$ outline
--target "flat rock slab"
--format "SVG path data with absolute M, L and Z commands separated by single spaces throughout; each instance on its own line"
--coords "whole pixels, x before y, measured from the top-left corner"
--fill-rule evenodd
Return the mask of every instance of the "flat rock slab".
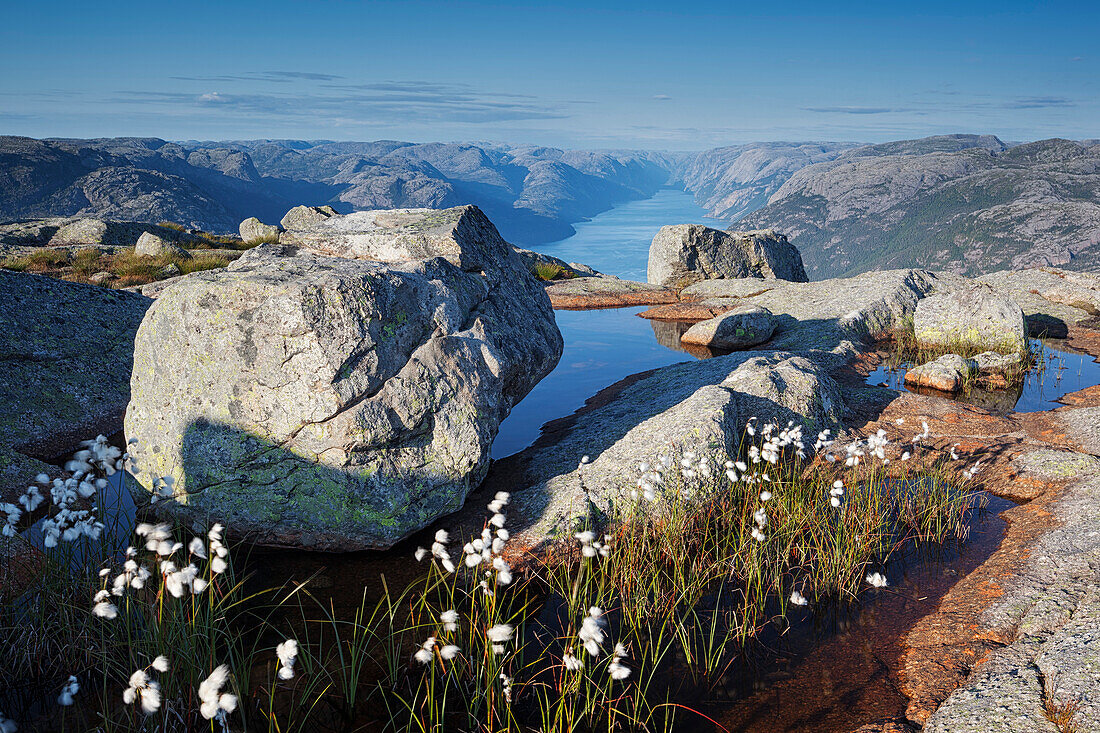
M 675 292 L 664 287 L 602 275 L 592 277 L 582 277 L 552 282 L 545 287 L 554 309 L 577 310 L 677 303 L 680 299 Z
M 134 334 L 151 301 L 137 294 L 116 291 L 39 276 L 0 270 L 0 404 L 5 405 L 0 417 L 0 495 L 8 496 L 12 490 L 21 493 L 37 473 L 47 468 L 37 459 L 49 459 L 76 449 L 80 441 L 119 431 L 129 398 Z

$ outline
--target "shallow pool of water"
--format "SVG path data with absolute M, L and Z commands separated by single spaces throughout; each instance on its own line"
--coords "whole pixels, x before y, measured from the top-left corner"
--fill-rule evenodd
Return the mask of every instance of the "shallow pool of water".
M 652 322 L 636 316 L 644 307 L 580 311 L 556 311 L 557 321 L 565 342 L 562 358 L 555 370 L 540 382 L 515 408 L 503 423 L 492 449 L 492 457 L 497 459 L 513 454 L 534 442 L 542 426 L 551 420 L 571 414 L 599 391 L 632 374 L 692 359 L 690 354 L 664 346 L 656 339 Z
M 1100 363 L 1089 355 L 1072 351 L 1061 341 L 1049 340 L 1045 341 L 1033 340 L 1033 346 L 1040 355 L 1044 368 L 1031 369 L 1022 385 L 1004 390 L 975 389 L 956 395 L 954 399 L 1001 413 L 1012 411 L 1023 412 L 1034 412 L 1050 410 L 1062 406 L 1059 400 L 1066 395 L 1100 383 Z M 886 386 L 896 390 L 918 392 L 908 388 L 904 383 L 906 367 L 890 369 L 884 362 L 867 377 L 867 384 Z M 949 396 L 933 390 L 918 390 L 925 395 Z

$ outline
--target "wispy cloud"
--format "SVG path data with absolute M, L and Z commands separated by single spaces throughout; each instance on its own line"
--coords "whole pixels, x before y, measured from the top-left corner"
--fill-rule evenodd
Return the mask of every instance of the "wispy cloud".
M 652 98 L 658 101 L 672 101 L 672 96 L 665 94 L 655 94 Z
M 216 107 L 221 114 L 257 115 L 272 119 L 302 118 L 315 117 L 334 122 L 368 124 L 406 123 L 410 120 L 437 122 L 488 123 L 519 120 L 562 119 L 570 116 L 561 103 L 547 103 L 527 95 L 482 93 L 466 85 L 451 85 L 414 82 L 380 82 L 367 84 L 324 85 L 324 90 L 314 89 L 303 92 L 272 93 L 268 92 L 238 93 L 214 90 L 197 93 L 134 90 L 121 92 L 111 102 L 129 105 L 174 108 L 179 111 Z
M 168 77 L 174 80 L 221 83 L 250 82 L 263 82 L 286 83 L 297 81 L 323 81 L 327 82 L 339 80 L 345 78 L 339 75 L 323 73 L 292 71 L 263 71 L 261 72 L 248 72 L 237 74 L 206 76 L 176 76 Z
M 910 112 L 915 111 L 909 108 L 882 107 L 864 106 L 823 106 L 821 107 L 802 107 L 801 110 L 817 113 L 839 114 L 862 115 L 873 115 L 897 112 Z
M 1023 97 L 1004 103 L 1002 106 L 1007 109 L 1015 109 L 1019 110 L 1026 109 L 1065 108 L 1075 107 L 1076 103 L 1072 100 L 1063 97 L 1045 96 L 1038 96 L 1034 97 Z

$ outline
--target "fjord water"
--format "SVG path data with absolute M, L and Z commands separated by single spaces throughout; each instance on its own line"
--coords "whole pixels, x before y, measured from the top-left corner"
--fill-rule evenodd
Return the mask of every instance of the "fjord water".
M 671 189 L 662 189 L 649 199 L 629 202 L 598 215 L 589 221 L 575 224 L 576 235 L 538 247 L 538 251 L 567 261 L 585 264 L 603 273 L 631 280 L 645 281 L 649 247 L 654 236 L 662 226 L 680 224 L 701 224 L 724 230 L 730 223 L 706 216 L 706 211 L 696 204 L 692 195 L 686 191 Z
M 645 308 L 629 308 L 583 311 L 555 311 L 557 322 L 565 343 L 562 357 L 556 369 L 539 383 L 502 424 L 492 450 L 492 457 L 499 459 L 523 449 L 538 437 L 541 426 L 551 420 L 571 414 L 602 389 L 629 375 L 694 358 L 687 353 L 662 346 L 655 336 L 654 323 L 636 316 Z M 645 281 L 649 246 L 656 232 L 666 224 L 700 223 L 717 228 L 726 228 L 726 223 L 705 216 L 705 211 L 695 204 L 690 193 L 664 188 L 650 199 L 628 203 L 576 225 L 577 233 L 569 238 L 540 247 L 539 251 L 573 262 L 586 264 L 604 273 L 634 280 Z

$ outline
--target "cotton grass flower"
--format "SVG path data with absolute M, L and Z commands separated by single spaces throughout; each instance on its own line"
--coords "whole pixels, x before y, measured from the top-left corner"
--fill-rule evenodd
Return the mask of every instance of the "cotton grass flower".
M 97 592 L 94 598 L 94 604 L 92 610 L 93 615 L 110 620 L 115 619 L 118 615 L 118 608 L 109 600 L 110 596 L 108 591 L 104 589 Z
M 284 680 L 288 680 L 294 677 L 294 667 L 299 650 L 297 641 L 294 639 L 287 639 L 276 646 L 276 653 L 279 663 L 279 667 L 277 671 L 277 678 Z
M 460 652 L 460 648 L 459 646 L 452 644 L 442 646 L 439 650 L 441 658 L 446 661 L 452 660 L 458 656 Z
M 578 671 L 582 669 L 584 665 L 581 659 L 574 655 L 572 647 L 568 647 L 563 655 L 562 661 L 565 668 L 569 671 Z
M 440 621 L 442 622 L 444 630 L 448 632 L 452 632 L 457 631 L 458 612 L 453 609 L 450 609 L 443 612 L 440 616 Z
M 603 610 L 598 607 L 594 606 L 589 609 L 588 614 L 582 622 L 578 635 L 586 652 L 593 657 L 599 657 L 601 646 L 605 639 L 605 634 L 602 627 Z
M 201 702 L 200 713 L 205 719 L 210 720 L 228 713 L 232 713 L 237 707 L 237 697 L 233 694 L 221 692 L 229 677 L 229 667 L 223 664 L 215 668 L 208 678 L 201 683 L 198 688 L 198 694 Z
M 621 663 L 626 656 L 628 652 L 623 644 L 617 643 L 614 648 L 611 661 L 608 667 L 608 673 L 612 680 L 623 680 L 630 676 L 631 671 L 630 668 Z
M 161 673 L 167 673 L 169 670 L 169 659 L 164 655 L 158 655 L 151 664 L 151 667 L 155 670 Z
M 511 640 L 514 630 L 510 624 L 498 624 L 491 627 L 486 631 L 486 635 L 492 645 L 492 650 L 494 654 L 502 654 L 505 650 L 505 644 Z
M 66 684 L 62 689 L 58 698 L 58 704 L 62 706 L 71 706 L 74 701 L 74 697 L 81 688 L 75 676 L 70 675 Z
M 869 573 L 865 578 L 866 582 L 873 587 L 878 588 L 883 588 L 888 587 L 889 584 L 887 579 L 881 572 L 875 572 L 873 573 Z
M 429 664 L 432 660 L 434 656 L 433 651 L 436 645 L 437 641 L 435 637 L 429 637 L 422 645 L 413 656 L 414 660 L 423 665 Z
M 123 693 L 123 702 L 128 705 L 138 704 L 146 715 L 150 715 L 156 712 L 161 706 L 160 684 L 150 678 L 145 669 L 139 669 L 132 674 L 129 680 L 128 686 Z
M 804 606 L 808 605 L 809 601 L 805 598 L 801 592 L 797 590 L 793 590 L 790 596 L 789 601 L 794 605 L 800 606 Z

